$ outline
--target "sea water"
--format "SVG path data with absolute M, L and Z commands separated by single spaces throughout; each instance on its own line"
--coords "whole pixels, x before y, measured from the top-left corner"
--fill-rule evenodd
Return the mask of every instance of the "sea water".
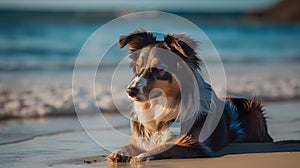
M 1 11 L 0 30 L 0 118 L 41 116 L 63 114 L 73 114 L 75 110 L 73 104 L 73 98 L 78 96 L 78 108 L 85 112 L 98 111 L 115 111 L 128 108 L 129 101 L 124 91 L 133 74 L 129 70 L 128 65 L 121 68 L 120 80 L 112 85 L 110 79 L 114 71 L 115 66 L 127 57 L 127 49 L 119 49 L 118 44 L 119 37 L 125 34 L 116 34 L 125 28 L 129 33 L 135 30 L 127 29 L 131 26 L 125 21 L 119 26 L 105 32 L 97 40 L 95 45 L 89 46 L 88 55 L 81 58 L 81 62 L 77 62 L 76 67 L 85 70 L 81 74 L 81 79 L 78 88 L 72 88 L 72 76 L 75 63 L 82 48 L 87 40 L 102 26 L 121 15 L 111 14 L 93 14 L 65 12 L 54 13 L 56 12 L 22 11 Z M 244 21 L 242 13 L 217 14 L 212 16 L 201 13 L 189 14 L 181 13 L 177 16 L 185 17 L 198 26 L 214 45 L 225 68 L 227 82 L 226 93 L 230 96 L 252 97 L 257 96 L 266 101 L 283 101 L 298 100 L 300 96 L 300 80 L 299 76 L 300 52 L 300 24 L 251 21 Z M 167 20 L 163 17 L 157 17 L 150 25 L 165 34 L 172 33 L 185 33 L 196 39 L 200 34 L 190 27 L 172 20 Z M 205 58 L 206 62 L 216 67 L 221 65 L 216 58 L 201 53 L 206 49 L 199 40 L 199 54 L 201 58 Z M 108 56 L 103 59 L 100 65 L 98 65 L 100 55 L 97 50 L 113 40 L 114 45 L 108 48 Z M 116 107 L 111 92 L 120 93 L 117 97 L 122 107 Z M 213 87 L 217 93 L 225 91 L 221 89 L 225 83 L 221 81 Z M 95 66 L 97 70 L 95 84 L 87 80 L 89 75 L 93 75 Z M 174 27 L 161 26 L 166 22 L 175 23 Z M 150 22 L 147 20 L 136 20 L 142 23 Z M 158 38 L 163 39 L 163 34 Z
M 111 19 L 118 17 L 116 16 L 104 18 L 90 22 L 85 20 L 67 21 L 71 19 L 76 20 L 71 16 L 67 15 L 63 21 L 43 20 L 44 15 L 37 12 L 30 13 L 32 19 L 22 20 L 19 15 L 5 14 L 5 12 L 0 12 L 5 19 L 1 18 L 0 29 L 0 71 L 19 71 L 17 70 L 27 71 L 61 69 L 72 69 L 77 56 L 81 48 L 87 39 L 100 27 L 105 24 Z M 246 22 L 238 22 L 236 18 L 243 17 L 237 14 L 228 16 L 230 21 L 216 21 L 212 20 L 208 21 L 203 19 L 192 20 L 208 37 L 216 48 L 223 62 L 242 62 L 240 63 L 259 62 L 269 63 L 276 62 L 290 62 L 299 61 L 300 57 L 300 24 L 278 23 Z M 106 32 L 99 40 L 99 46 L 93 46 L 92 51 L 97 51 L 96 48 L 99 47 L 107 41 L 112 40 L 110 36 L 119 30 L 128 27 L 124 21 L 121 27 L 114 27 L 112 32 Z M 111 49 L 112 54 L 111 57 L 105 64 L 109 65 L 117 62 L 124 58 L 126 52 L 122 51 L 117 47 Z M 176 33 L 183 25 L 178 24 L 178 29 L 176 32 L 176 27 L 165 30 L 162 26 L 161 31 L 166 34 L 171 33 Z M 159 29 L 162 24 L 166 20 L 157 18 L 154 22 L 150 24 Z M 194 32 L 187 26 L 184 32 L 178 33 L 187 33 L 192 37 L 196 38 L 200 34 L 193 34 Z M 96 58 L 86 58 L 85 65 L 81 66 L 94 65 Z M 58 17 L 50 13 L 48 17 Z M 113 40 L 118 44 L 118 39 Z M 194 17 L 204 18 L 198 15 Z M 65 16 L 60 13 L 59 17 Z M 163 32 L 172 30 L 172 32 Z M 199 41 L 200 45 L 201 50 L 201 41 Z

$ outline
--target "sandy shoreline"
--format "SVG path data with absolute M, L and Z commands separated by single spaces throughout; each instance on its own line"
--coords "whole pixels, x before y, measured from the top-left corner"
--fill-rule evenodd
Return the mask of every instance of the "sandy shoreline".
M 73 166 L 88 167 L 141 167 L 162 167 L 166 168 L 197 167 L 206 167 L 215 168 L 222 167 L 226 168 L 239 167 L 251 168 L 256 167 L 276 168 L 276 167 L 280 168 L 285 167 L 294 168 L 298 168 L 300 161 L 300 152 L 279 152 L 275 153 L 263 153 L 231 155 L 227 155 L 222 157 L 210 158 L 183 159 L 173 159 L 152 161 L 143 163 L 111 163 L 107 163 L 104 156 L 94 156 L 65 161 L 64 163 L 53 164 L 52 166 L 55 167 L 63 166 L 69 167 Z
M 290 167 L 288 168 L 298 167 L 300 163 L 300 141 L 283 141 L 285 142 L 265 143 L 251 143 L 231 144 L 227 146 L 217 153 L 219 156 L 211 158 L 178 159 L 171 159 L 152 161 L 148 162 L 134 163 L 110 163 L 106 162 L 105 155 L 101 155 L 79 158 L 68 160 L 61 163 L 57 163 L 52 165 L 53 167 L 77 165 L 84 167 L 150 167 L 200 167 L 209 167 L 213 168 L 220 167 L 263 167 Z
M 76 117 L 60 117 L 36 119 L 10 120 L 0 123 L 2 135 L 0 135 L 1 141 L 9 133 L 17 136 L 34 136 L 29 140 L 18 142 L 14 142 L 0 145 L 0 166 L 7 167 L 36 167 L 128 167 L 128 164 L 122 165 L 114 165 L 108 164 L 105 160 L 105 156 L 109 154 L 111 150 L 114 150 L 127 143 L 129 139 L 129 130 L 128 119 L 120 115 L 107 115 L 103 118 L 96 115 L 92 116 L 83 116 L 80 117 L 81 124 Z M 253 166 L 257 166 L 261 163 L 266 164 L 266 167 L 278 167 L 289 164 L 290 167 L 297 167 L 294 165 L 299 165 L 299 159 L 300 153 L 294 151 L 300 151 L 300 141 L 290 141 L 286 142 L 249 144 L 232 144 L 215 154 L 219 157 L 206 159 L 165 160 L 142 163 L 139 167 L 162 167 L 179 167 L 184 166 L 199 167 L 199 165 L 215 167 L 237 165 L 234 167 L 239 167 L 244 164 L 249 167 Z M 298 132 L 299 125 L 298 118 L 298 112 L 299 102 L 292 104 L 281 104 L 269 105 L 267 109 L 273 110 L 269 113 L 273 120 L 268 120 L 270 132 L 276 141 L 280 141 L 290 139 L 300 139 Z M 285 105 L 290 108 L 290 115 L 283 115 L 281 110 Z M 105 125 L 108 122 L 110 126 Z

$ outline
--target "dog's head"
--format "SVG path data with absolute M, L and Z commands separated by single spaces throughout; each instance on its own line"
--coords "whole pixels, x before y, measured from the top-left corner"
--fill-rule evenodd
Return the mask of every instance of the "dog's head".
M 130 98 L 134 101 L 141 102 L 147 101 L 165 95 L 169 100 L 174 102 L 180 98 L 180 84 L 178 80 L 178 72 L 183 62 L 192 72 L 199 68 L 201 61 L 197 56 L 195 51 L 197 44 L 194 40 L 182 34 L 172 34 L 166 35 L 162 41 L 157 41 L 153 34 L 142 30 L 138 30 L 131 34 L 125 36 L 121 36 L 119 43 L 121 49 L 128 44 L 129 50 L 129 56 L 131 63 L 131 67 L 135 75 L 134 77 L 128 86 L 127 91 Z

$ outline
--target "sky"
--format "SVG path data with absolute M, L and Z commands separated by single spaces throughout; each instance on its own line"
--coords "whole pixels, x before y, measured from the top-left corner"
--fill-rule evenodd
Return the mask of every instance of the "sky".
M 29 10 L 42 10 L 75 11 L 101 11 L 124 10 L 163 10 L 186 11 L 210 11 L 214 12 L 239 11 L 247 11 L 255 9 L 264 8 L 269 6 L 279 1 L 277 0 L 0 0 L 0 9 Z

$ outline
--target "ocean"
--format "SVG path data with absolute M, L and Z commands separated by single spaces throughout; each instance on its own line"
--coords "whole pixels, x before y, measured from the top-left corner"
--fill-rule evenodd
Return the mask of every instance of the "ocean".
M 127 64 L 118 68 L 119 75 L 115 73 L 117 66 L 127 60 L 127 48 L 120 49 L 118 45 L 119 37 L 141 27 L 155 32 L 158 39 L 162 39 L 165 33 L 185 33 L 199 41 L 199 55 L 211 69 L 210 78 L 217 79 L 212 84 L 219 97 L 236 96 L 249 98 L 255 96 L 267 102 L 288 101 L 300 100 L 300 46 L 300 24 L 266 22 L 246 20 L 241 12 L 211 14 L 207 13 L 163 13 L 151 12 L 143 15 L 141 13 L 124 17 L 120 20 L 116 19 L 122 13 L 96 12 L 59 12 L 27 11 L 0 11 L 0 119 L 15 117 L 29 117 L 67 115 L 80 111 L 82 113 L 114 111 L 128 111 L 130 102 L 124 91 L 132 76 Z M 74 108 L 73 101 L 74 97 L 79 104 Z M 75 62 L 77 71 L 73 73 Z M 78 75 L 74 81 L 74 74 Z M 99 65 L 99 59 L 103 57 Z M 116 75 L 118 79 L 113 81 Z
M 61 14 L 50 13 L 46 14 L 37 12 L 13 15 L 9 12 L 0 12 L 0 16 L 2 15 L 0 26 L 0 72 L 21 70 L 26 71 L 45 70 L 72 69 L 79 52 L 85 42 L 94 32 L 108 21 L 117 16 L 103 16 L 99 17 L 99 21 L 90 15 L 84 17 L 79 14 L 59 13 Z M 244 63 L 255 62 L 271 63 L 276 62 L 299 62 L 300 58 L 300 24 L 249 22 L 239 20 L 241 14 L 231 14 L 227 16 L 221 16 L 227 20 L 220 20 L 206 19 L 210 17 L 203 15 L 192 16 L 190 14 L 187 16 L 192 18 L 199 17 L 194 22 L 209 38 L 217 50 L 223 62 L 227 63 L 234 62 Z M 105 64 L 113 64 L 119 62 L 126 55 L 117 46 L 113 49 L 111 58 Z M 113 40 L 117 43 L 119 39 L 111 39 L 114 32 L 106 32 L 101 38 L 102 43 Z M 165 19 L 157 20 L 151 23 L 154 28 L 159 29 Z M 84 64 L 93 65 L 98 58 L 87 58 Z M 122 27 L 114 28 L 116 32 L 129 26 L 124 22 Z M 193 33 L 188 26 L 185 29 L 187 33 Z M 166 34 L 176 32 L 176 28 L 172 28 L 173 32 L 165 32 Z M 190 36 L 194 37 L 198 34 L 189 34 Z M 90 49 L 96 52 L 97 48 Z M 92 20 L 85 19 L 92 18 Z

